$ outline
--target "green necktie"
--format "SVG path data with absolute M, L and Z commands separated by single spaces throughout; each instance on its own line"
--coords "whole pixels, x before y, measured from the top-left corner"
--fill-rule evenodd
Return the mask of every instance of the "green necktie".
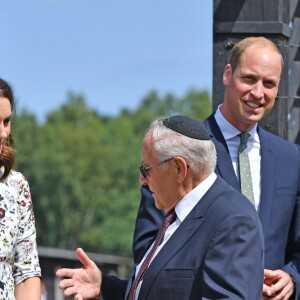
M 250 166 L 248 154 L 247 142 L 250 135 L 246 132 L 247 133 L 243 133 L 239 134 L 240 140 L 240 144 L 238 154 L 239 152 L 239 170 L 241 189 L 242 193 L 249 199 L 251 203 L 255 206 L 254 196 L 253 191 L 252 180 Z

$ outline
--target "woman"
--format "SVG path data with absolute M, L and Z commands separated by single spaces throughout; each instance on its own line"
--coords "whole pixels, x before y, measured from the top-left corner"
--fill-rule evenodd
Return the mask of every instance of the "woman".
M 29 186 L 27 181 L 22 174 L 13 170 L 15 159 L 15 155 L 12 138 L 10 134 L 12 114 L 15 110 L 15 106 L 13 94 L 11 87 L 4 80 L 0 79 L 0 299 L 12 300 L 14 299 L 21 300 L 40 300 L 41 294 L 41 284 L 40 280 L 41 274 L 36 243 L 36 234 L 34 217 Z

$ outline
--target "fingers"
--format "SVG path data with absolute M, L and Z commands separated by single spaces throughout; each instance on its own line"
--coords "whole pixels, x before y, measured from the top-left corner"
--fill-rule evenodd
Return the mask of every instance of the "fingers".
M 294 285 L 291 278 L 289 274 L 281 270 L 277 270 L 273 271 L 269 270 L 265 270 L 264 275 L 265 275 L 263 289 L 263 296 L 265 296 L 266 297 L 262 299 L 287 300 L 288 300 L 291 295 L 293 294 L 294 286 Z
M 271 270 L 267 269 L 265 269 L 264 272 L 264 284 L 268 285 L 266 286 L 271 286 L 280 278 L 280 274 L 276 271 Z
M 77 300 L 83 299 L 81 295 L 78 294 L 79 290 L 77 286 L 75 286 L 73 280 L 71 279 L 64 279 L 59 282 L 59 288 L 63 289 L 64 291 L 64 296 L 67 297 L 74 295 L 74 299 L 79 299 Z
M 63 269 L 58 269 L 56 272 L 56 276 L 59 277 L 72 277 L 74 274 L 74 269 L 62 268 Z
M 270 278 L 275 278 L 279 276 L 279 274 L 276 269 L 274 272 L 274 270 L 266 269 L 264 269 L 264 276 L 265 278 L 272 277 Z
M 82 248 L 78 248 L 76 251 L 76 254 L 78 258 L 83 265 L 84 268 L 87 269 L 93 267 L 94 265 L 93 261 L 89 259 L 89 258 Z M 62 269 L 58 269 L 56 272 L 56 276 L 59 277 L 68 277 L 70 278 L 75 275 L 77 269 L 63 268 Z
M 100 293 L 101 279 L 101 272 L 97 266 L 87 255 L 81 248 L 76 249 L 76 254 L 83 267 L 75 269 L 66 268 L 58 269 L 55 276 L 63 278 L 59 283 L 59 288 L 64 289 L 64 296 L 67 297 L 74 295 L 74 300 L 80 300 L 87 299 L 96 295 Z M 90 288 L 93 287 L 93 289 Z
M 59 288 L 64 289 L 68 288 L 69 287 L 73 286 L 73 280 L 71 279 L 64 279 L 60 281 L 59 284 Z
M 262 292 L 263 296 L 270 297 L 272 295 L 272 291 L 269 285 L 265 284 L 263 284 L 263 290 Z M 263 298 L 264 300 L 264 297 Z
M 76 294 L 74 298 L 74 300 L 83 300 L 83 298 L 80 294 Z
M 74 295 L 78 294 L 77 293 L 77 289 L 74 287 L 70 287 L 64 290 L 64 296 L 67 297 Z

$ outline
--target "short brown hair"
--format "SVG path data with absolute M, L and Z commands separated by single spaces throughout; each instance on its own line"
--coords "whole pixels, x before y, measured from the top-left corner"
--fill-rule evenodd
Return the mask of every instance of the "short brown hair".
M 280 55 L 281 60 L 281 64 L 282 70 L 284 65 L 284 64 L 282 55 L 277 45 L 270 40 L 266 38 L 261 36 L 262 37 L 248 37 L 240 41 L 235 44 L 232 50 L 231 56 L 229 60 L 229 64 L 231 65 L 233 72 L 240 62 L 240 60 L 241 56 L 246 49 L 253 45 L 256 45 L 262 48 L 270 48 L 274 50 Z

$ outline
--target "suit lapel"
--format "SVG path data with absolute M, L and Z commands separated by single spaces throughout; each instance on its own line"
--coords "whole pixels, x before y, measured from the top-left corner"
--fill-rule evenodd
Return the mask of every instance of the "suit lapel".
M 224 190 L 227 185 L 219 176 L 214 184 L 193 209 L 170 238 L 154 259 L 147 271 L 145 275 L 139 295 L 139 299 L 146 299 L 149 292 L 158 274 L 170 260 L 174 256 L 175 256 L 201 226 L 205 220 L 204 216 L 207 209 Z M 205 239 L 204 235 L 199 237 Z
M 139 299 L 146 299 L 149 292 L 158 274 L 165 265 L 180 249 L 191 237 L 195 233 L 196 229 L 200 227 L 204 219 L 200 217 L 192 216 L 194 217 L 187 222 L 183 222 L 172 236 L 167 242 L 154 259 L 145 274 L 141 288 L 139 294 Z
M 259 126 L 257 129 L 259 135 L 261 147 L 261 192 L 259 214 L 263 228 L 267 228 L 267 224 L 269 224 L 270 213 L 270 209 L 274 197 L 275 175 L 275 166 L 276 160 L 272 148 L 272 142 L 270 138 L 270 134 Z M 206 127 L 211 134 L 216 147 L 218 157 L 216 171 L 221 177 L 226 179 L 226 182 L 240 192 L 240 186 L 234 171 L 227 145 L 213 115 L 211 115 L 204 123 Z
M 212 136 L 212 139 L 215 145 L 217 152 L 217 162 L 216 171 L 222 178 L 226 178 L 226 182 L 240 192 L 240 185 L 233 168 L 232 162 L 226 142 L 217 124 L 213 115 L 211 115 L 204 123 L 206 127 Z
M 275 177 L 276 165 L 276 160 L 272 149 L 272 145 L 271 140 L 269 137 L 269 133 L 264 130 L 260 127 L 258 127 L 258 132 L 260 140 L 261 148 L 261 192 L 259 212 L 260 219 L 262 224 L 263 228 L 267 228 L 268 224 L 270 224 L 269 220 L 271 211 L 269 207 L 272 207 L 272 203 L 274 196 Z

